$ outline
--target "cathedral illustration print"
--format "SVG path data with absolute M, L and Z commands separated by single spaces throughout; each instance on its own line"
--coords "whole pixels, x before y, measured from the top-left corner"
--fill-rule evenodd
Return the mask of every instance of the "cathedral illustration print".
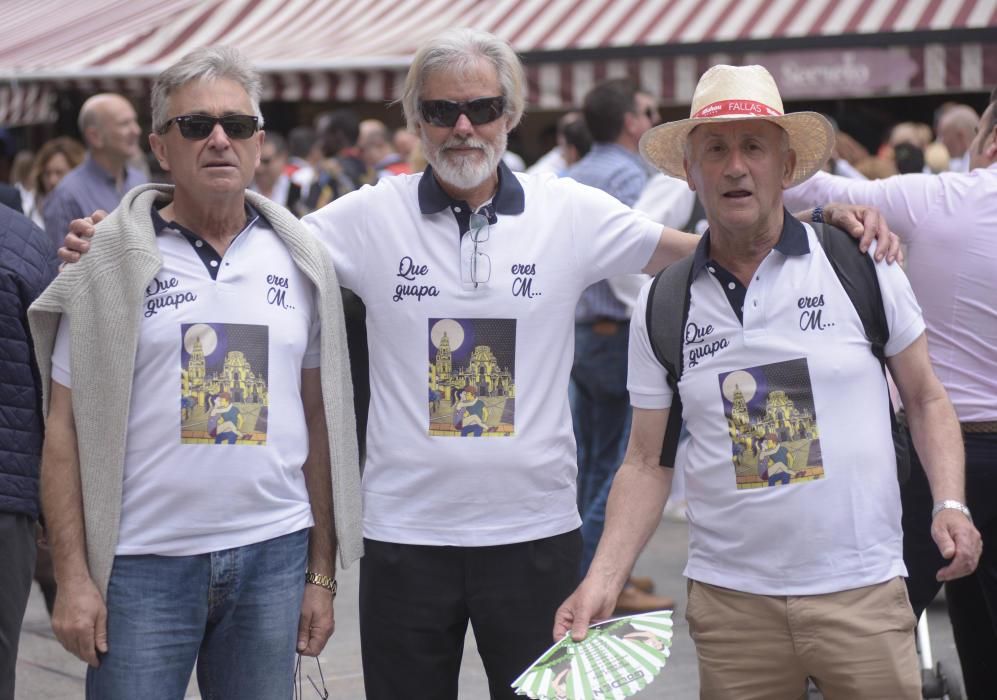
M 516 319 L 429 319 L 428 434 L 434 436 L 473 437 L 507 437 L 515 434 L 515 373 Z
M 719 383 L 732 446 L 732 461 L 737 489 L 772 487 L 799 483 L 824 478 L 824 470 L 809 371 L 806 359 L 802 358 L 719 374 Z
M 268 404 L 268 327 L 263 325 L 199 323 L 181 325 L 181 444 L 247 445 L 265 445 L 267 436 Z

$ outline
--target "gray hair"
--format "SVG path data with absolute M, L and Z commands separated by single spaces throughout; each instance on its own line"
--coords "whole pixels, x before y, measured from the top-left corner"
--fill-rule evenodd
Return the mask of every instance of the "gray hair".
M 225 79 L 238 83 L 247 93 L 251 101 L 254 114 L 259 118 L 259 127 L 263 128 L 263 119 L 259 104 L 262 93 L 262 82 L 259 74 L 241 52 L 233 47 L 221 46 L 211 46 L 197 49 L 189 53 L 159 74 L 152 88 L 151 108 L 152 112 L 152 133 L 160 133 L 168 119 L 168 101 L 171 94 L 176 90 L 189 83 L 202 80 L 211 81 Z
M 436 72 L 445 71 L 457 74 L 457 79 L 471 70 L 478 59 L 483 58 L 491 62 L 497 72 L 502 94 L 506 99 L 505 113 L 509 120 L 509 129 L 513 128 L 520 122 L 525 106 L 525 76 L 521 62 L 509 44 L 489 33 L 469 28 L 457 28 L 444 31 L 424 44 L 417 52 L 408 71 L 401 100 L 408 127 L 414 130 L 421 121 L 419 106 L 420 97 L 426 78 Z

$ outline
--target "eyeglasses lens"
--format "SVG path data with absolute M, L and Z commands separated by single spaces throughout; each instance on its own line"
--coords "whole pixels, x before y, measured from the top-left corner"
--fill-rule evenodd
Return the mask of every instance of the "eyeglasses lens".
M 505 98 L 500 96 L 483 98 L 462 102 L 457 102 L 446 100 L 428 100 L 420 103 L 421 112 L 424 120 L 436 126 L 447 127 L 453 127 L 457 122 L 461 114 L 465 115 L 472 124 L 477 126 L 491 122 L 500 117 L 505 108 Z
M 229 138 L 242 140 L 250 138 L 257 131 L 258 117 L 250 115 L 228 115 L 221 117 L 215 117 L 207 115 L 181 115 L 167 122 L 165 132 L 171 123 L 175 121 L 182 136 L 190 140 L 203 140 L 210 135 L 216 124 L 221 124 L 225 133 Z

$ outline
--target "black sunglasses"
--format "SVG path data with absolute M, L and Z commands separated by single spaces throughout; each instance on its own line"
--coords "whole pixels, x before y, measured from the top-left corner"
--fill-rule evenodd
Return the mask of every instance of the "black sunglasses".
M 165 134 L 175 121 L 181 134 L 185 138 L 191 140 L 202 140 L 207 138 L 213 130 L 216 124 L 221 124 L 225 133 L 229 138 L 242 140 L 250 138 L 258 129 L 258 117 L 250 115 L 236 114 L 219 117 L 197 114 L 181 115 L 168 120 L 159 133 Z
M 505 110 L 506 100 L 503 96 L 479 98 L 473 100 L 457 102 L 446 100 L 432 100 L 420 101 L 420 111 L 423 119 L 434 126 L 447 127 L 453 127 L 463 113 L 473 125 L 482 125 L 498 119 Z

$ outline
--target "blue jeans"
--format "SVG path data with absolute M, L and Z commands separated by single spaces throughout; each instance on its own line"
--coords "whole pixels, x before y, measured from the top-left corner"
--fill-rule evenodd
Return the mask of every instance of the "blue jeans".
M 571 406 L 578 452 L 578 503 L 582 521 L 582 536 L 583 544 L 580 574 L 584 576 L 592 559 L 604 526 L 606 501 L 611 483 L 623 458 L 629 434 L 631 411 L 626 383 L 627 375 L 629 322 L 617 323 L 615 333 L 597 333 L 591 324 L 576 324 L 574 364 L 572 370 Z
M 100 657 L 100 667 L 87 670 L 86 694 L 87 700 L 183 699 L 196 660 L 198 682 L 202 699 L 278 700 L 291 698 L 298 626 L 307 560 L 308 530 L 301 531 L 251 545 L 199 555 L 173 557 L 149 555 L 115 556 L 107 594 L 109 651 Z

